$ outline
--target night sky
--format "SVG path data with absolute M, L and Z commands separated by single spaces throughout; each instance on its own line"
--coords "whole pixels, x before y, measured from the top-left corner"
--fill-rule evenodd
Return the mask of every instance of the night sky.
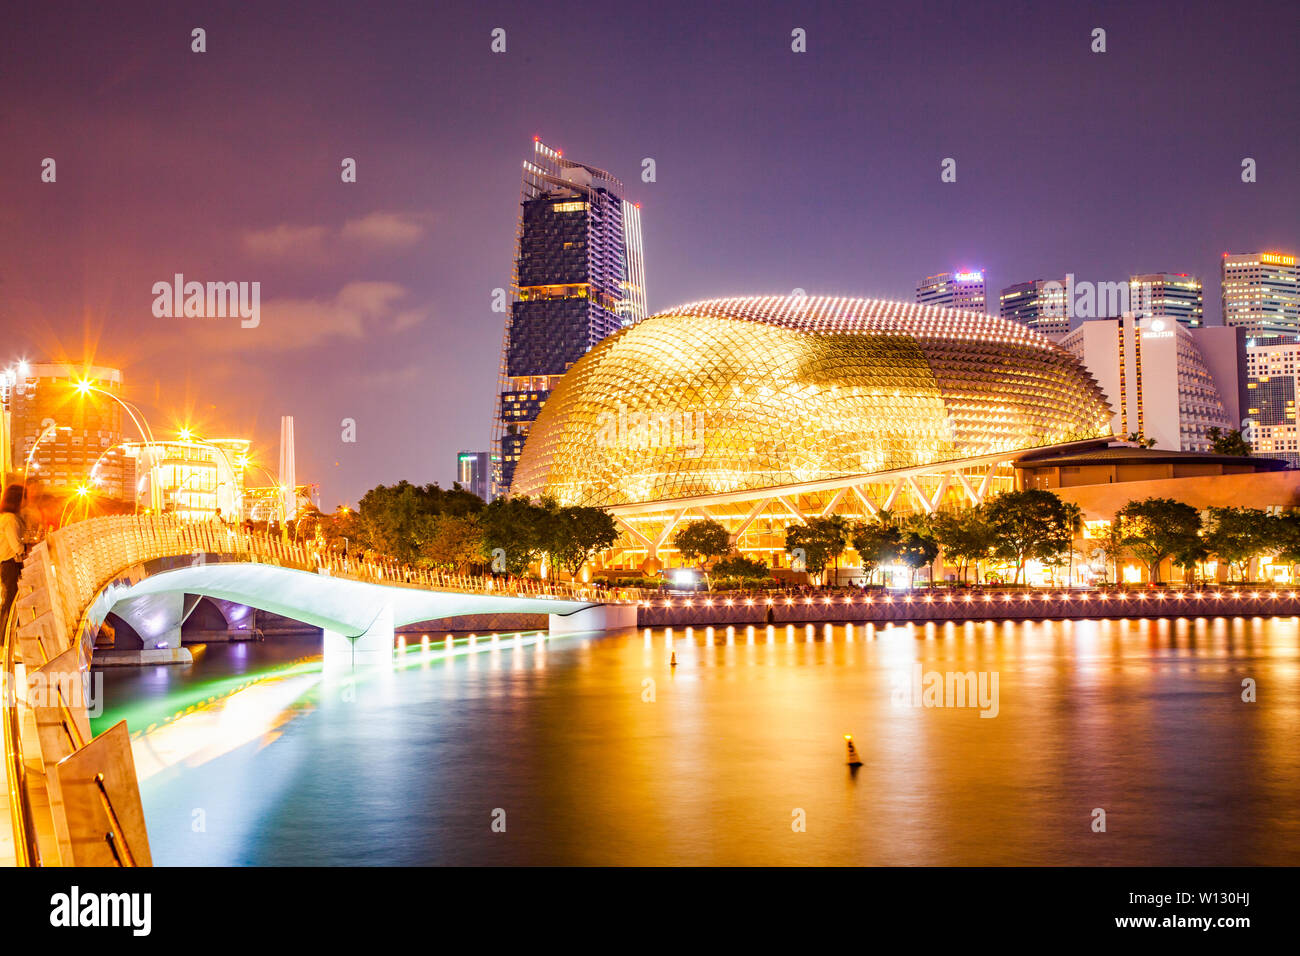
M 280 414 L 296 416 L 298 479 L 320 482 L 325 509 L 399 478 L 451 484 L 456 450 L 488 448 L 504 317 L 491 311 L 492 290 L 509 284 L 521 171 L 535 136 L 622 179 L 642 209 L 650 310 L 700 297 L 791 291 L 910 299 L 920 276 L 956 268 L 985 268 L 992 303 L 1002 286 L 1035 278 L 1122 279 L 1135 272 L 1186 271 L 1204 276 L 1207 321 L 1220 322 L 1218 263 L 1224 251 L 1300 250 L 1300 106 L 1299 5 L 1293 2 L 1200 4 L 910 3 L 207 3 L 99 3 L 9 4 L 0 24 L 0 361 L 90 358 L 123 368 L 129 396 L 144 404 L 156 435 L 186 421 L 208 436 L 252 436 L 263 463 L 275 468 Z M 199 281 L 261 281 L 261 326 L 242 330 L 237 319 L 154 318 L 152 285 L 179 272 Z M 358 183 L 340 183 L 342 158 L 357 159 Z M 1258 183 L 1241 183 L 1242 158 L 1258 161 Z M 943 158 L 957 159 L 957 183 L 940 183 Z M 1107 53 L 1090 52 L 1092 28 L 1106 28 Z M 207 30 L 207 53 L 190 52 L 192 28 Z M 506 29 L 507 53 L 490 52 L 492 28 Z M 40 182 L 43 158 L 57 160 L 57 183 Z M 790 52 L 794 27 L 807 30 L 807 53 Z M 341 442 L 342 419 L 357 420 L 357 443 Z M 657 182 L 640 181 L 643 157 L 656 160 Z

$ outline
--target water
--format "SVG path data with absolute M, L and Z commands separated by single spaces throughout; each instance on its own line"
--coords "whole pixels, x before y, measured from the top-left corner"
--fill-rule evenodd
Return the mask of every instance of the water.
M 407 653 L 401 669 L 352 681 L 297 660 L 319 646 L 292 642 L 210 648 L 193 666 L 107 673 L 108 711 L 96 729 L 129 711 L 132 731 L 158 724 L 135 743 L 155 864 L 1300 864 L 1300 723 L 1300 622 L 1291 618 L 960 624 L 806 629 L 683 631 L 563 638 L 514 648 L 513 636 L 438 660 L 439 645 Z M 979 708 L 913 708 L 891 700 L 919 660 L 924 670 L 998 673 L 998 716 L 981 719 Z M 844 734 L 852 734 L 864 766 L 846 767 Z M 1242 702 L 1242 678 L 1256 681 L 1257 703 Z M 217 699 L 176 720 L 162 719 L 210 696 Z M 1093 832 L 1096 808 L 1106 812 L 1106 832 Z M 254 672 L 272 675 L 230 694 Z

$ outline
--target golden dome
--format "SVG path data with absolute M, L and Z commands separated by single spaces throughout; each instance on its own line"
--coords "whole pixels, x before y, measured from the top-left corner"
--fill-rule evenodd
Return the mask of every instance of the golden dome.
M 713 299 L 666 310 L 607 338 L 576 362 L 549 396 L 529 435 L 512 483 L 512 494 L 552 495 L 563 503 L 608 506 L 759 489 L 875 472 L 1107 436 L 1111 414 L 1100 388 L 1076 359 L 1041 335 L 1016 323 L 980 313 L 880 300 L 795 296 Z

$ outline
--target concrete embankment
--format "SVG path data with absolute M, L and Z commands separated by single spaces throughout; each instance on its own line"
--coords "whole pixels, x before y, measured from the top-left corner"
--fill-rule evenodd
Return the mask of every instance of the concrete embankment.
M 1087 591 L 919 592 L 885 595 L 840 594 L 774 598 L 769 606 L 766 596 L 725 598 L 655 599 L 638 609 L 638 626 L 654 628 L 705 625 L 780 625 L 800 623 L 899 623 L 911 621 L 953 621 L 1254 616 L 1300 616 L 1300 594 L 1295 591 L 1249 590 L 1180 591 L 1152 589 L 1140 591 Z

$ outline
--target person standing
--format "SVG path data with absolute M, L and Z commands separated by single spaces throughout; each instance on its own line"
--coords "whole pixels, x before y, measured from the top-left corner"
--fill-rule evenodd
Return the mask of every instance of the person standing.
M 0 501 L 0 585 L 3 589 L 3 604 L 0 608 L 0 627 L 6 622 L 11 607 L 16 597 L 24 550 L 22 521 L 20 515 L 23 498 L 23 485 L 12 484 L 6 488 Z

